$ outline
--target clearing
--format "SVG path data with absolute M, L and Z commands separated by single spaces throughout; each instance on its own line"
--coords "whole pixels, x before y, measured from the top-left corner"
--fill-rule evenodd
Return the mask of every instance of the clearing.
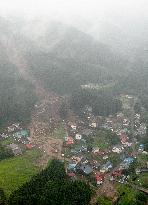
M 33 150 L 26 151 L 24 155 L 7 159 L 0 162 L 0 186 L 4 191 L 7 196 L 11 195 L 10 194 L 24 183 L 27 181 L 35 174 L 39 171 L 39 167 L 36 166 L 37 159 L 39 158 L 41 154 L 39 150 L 35 149 L 31 149 Z

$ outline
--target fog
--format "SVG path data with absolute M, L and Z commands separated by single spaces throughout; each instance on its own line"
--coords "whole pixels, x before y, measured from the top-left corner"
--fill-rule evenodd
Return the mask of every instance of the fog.
M 135 18 L 139 18 L 143 17 L 147 15 L 148 4 L 146 0 L 127 0 L 123 1 L 113 0 L 103 0 L 105 1 L 99 0 L 58 0 L 21 0 L 23 1 L 16 0 L 12 1 L 6 0 L 0 2 L 0 10 L 2 15 L 10 15 L 12 14 L 18 16 L 24 16 L 28 18 L 31 18 L 45 16 L 49 16 L 50 18 L 57 19 L 68 22 L 76 20 L 77 21 L 84 19 L 96 21 L 101 19 L 104 20 L 112 21 L 112 20 L 123 23 L 127 23 L 127 20 L 131 21 Z
M 116 0 L 68 0 L 25 0 L 21 1 L 17 0 L 12 1 L 6 0 L 0 2 L 0 12 L 1 16 L 8 17 L 11 19 L 15 17 L 21 18 L 30 21 L 36 19 L 39 21 L 49 22 L 50 21 L 59 21 L 69 25 L 71 25 L 86 33 L 90 34 L 98 40 L 103 41 L 103 42 L 107 40 L 106 44 L 111 44 L 110 40 L 108 40 L 108 32 L 112 41 L 113 39 L 112 35 L 115 36 L 115 41 L 120 41 L 120 43 L 124 44 L 125 39 L 129 42 L 133 44 L 142 37 L 141 36 L 145 38 L 147 32 L 148 18 L 147 9 L 148 11 L 148 4 L 146 0 L 126 0 L 122 1 Z M 42 25 L 42 29 L 37 31 L 39 32 L 44 30 Z
M 148 173 L 148 113 L 148 5 L 147 0 L 0 0 L 0 204 L 11 205 L 28 205 L 34 204 L 39 205 L 61 205 L 134 204 L 146 205 L 148 201 Z

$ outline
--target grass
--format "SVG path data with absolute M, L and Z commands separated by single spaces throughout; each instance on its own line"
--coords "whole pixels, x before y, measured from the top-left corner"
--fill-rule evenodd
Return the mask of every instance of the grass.
M 38 172 L 39 168 L 38 166 L 37 168 L 36 162 L 40 155 L 40 153 L 38 150 L 34 149 L 31 150 L 27 151 L 26 151 L 24 155 L 7 159 L 0 162 L 0 188 L 2 188 L 7 196 L 9 196 L 11 193 L 12 192 L 17 189 L 24 183 L 28 181 L 31 177 L 32 176 Z
M 109 145 L 108 142 L 106 134 L 106 132 L 102 131 L 98 131 L 94 139 L 93 146 L 96 147 L 100 147 L 98 148 L 104 149 L 108 148 Z
M 148 155 L 144 154 L 143 155 L 142 153 L 138 155 L 137 159 L 139 167 L 146 167 L 146 164 L 148 160 Z
M 54 137 L 60 139 L 64 139 L 67 135 L 65 129 L 64 131 L 64 126 L 62 124 L 55 130 L 54 131 Z
M 8 145 L 14 142 L 14 139 L 12 137 L 8 137 L 10 138 L 5 139 L 0 143 L 3 145 Z
M 144 174 L 140 174 L 140 176 L 136 179 L 135 184 L 136 184 L 142 187 L 147 188 L 148 188 L 148 173 L 142 173 Z

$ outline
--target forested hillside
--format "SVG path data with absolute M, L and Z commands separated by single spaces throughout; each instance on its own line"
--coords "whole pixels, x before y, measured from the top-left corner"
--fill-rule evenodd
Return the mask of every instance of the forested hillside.
M 39 174 L 33 177 L 32 178 L 28 183 L 24 184 L 21 188 L 16 191 L 10 196 L 8 204 L 11 205 L 60 205 L 88 205 L 90 201 L 91 195 L 92 193 L 90 187 L 85 182 L 77 181 L 73 182 L 68 179 L 65 172 L 64 165 L 63 163 L 56 160 L 53 160 L 47 168 L 39 173 Z
M 14 65 L 10 62 L 9 61 L 4 49 L 1 45 L 0 48 L 0 124 L 7 123 L 13 121 L 21 121 L 25 122 L 29 120 L 30 118 L 30 113 L 34 104 L 36 100 L 36 98 L 33 86 L 22 78 L 19 74 L 18 71 Z
M 119 111 L 121 111 L 122 105 L 121 101 L 114 96 L 112 92 L 111 94 L 107 89 L 98 91 L 90 90 L 80 89 L 74 92 L 73 93 L 71 99 L 71 106 L 74 111 L 78 114 L 80 115 L 82 114 L 85 107 L 86 106 L 91 106 L 92 108 L 92 112 L 96 115 L 106 116 L 114 114 L 118 112 Z
M 75 89 L 77 89 L 81 84 L 96 83 L 104 83 L 108 82 L 112 80 L 117 80 L 119 76 L 124 75 L 128 70 L 128 61 L 119 55 L 115 54 L 105 45 L 96 41 L 90 36 L 72 27 L 69 27 L 63 24 L 53 23 L 48 25 L 46 33 L 40 38 L 36 42 L 38 46 L 36 50 L 34 49 L 26 52 L 26 57 L 31 67 L 32 72 L 35 76 L 43 81 L 47 89 L 51 89 L 61 94 L 69 93 Z M 32 40 L 33 45 L 36 43 Z

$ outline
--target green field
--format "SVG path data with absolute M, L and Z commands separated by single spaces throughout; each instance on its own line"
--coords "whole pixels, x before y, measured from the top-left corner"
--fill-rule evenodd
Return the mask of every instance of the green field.
M 54 138 L 63 139 L 66 137 L 67 137 L 66 131 L 64 130 L 64 126 L 62 124 L 57 128 L 55 129 L 53 134 L 54 136 Z
M 148 188 L 148 173 L 142 173 L 142 175 L 141 173 L 137 179 L 136 178 L 135 184 L 136 184 L 142 187 L 147 188 Z
M 34 149 L 27 151 L 24 155 L 7 159 L 0 162 L 0 188 L 2 188 L 7 196 L 12 192 L 15 190 L 24 183 L 30 179 L 30 177 L 37 173 L 39 169 L 40 168 L 36 166 L 36 162 L 38 158 L 39 158 L 41 154 L 38 150 Z
M 12 137 L 8 137 L 10 138 L 5 139 L 0 143 L 3 145 L 8 145 L 14 142 L 14 139 Z

